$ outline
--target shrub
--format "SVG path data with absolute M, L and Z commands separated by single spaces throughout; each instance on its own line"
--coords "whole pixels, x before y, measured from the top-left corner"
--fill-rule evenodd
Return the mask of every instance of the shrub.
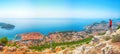
M 117 29 L 120 29 L 120 25 L 119 24 Z
M 60 48 L 65 49 L 64 45 L 63 47 Z
M 67 47 L 70 47 L 68 44 Z
M 89 44 L 89 42 L 86 42 L 86 44 Z
M 0 38 L 0 43 L 5 44 L 5 46 L 8 42 L 8 41 L 7 37 L 2 37 L 4 38 Z
M 76 47 L 81 46 L 78 44 L 76 44 Z
M 71 49 L 75 49 L 75 46 L 70 46 Z
M 120 34 L 116 34 L 118 35 L 114 35 L 112 38 L 112 42 L 120 42 Z
M 103 39 L 106 40 L 106 41 L 111 39 L 111 37 L 109 36 L 104 36 Z

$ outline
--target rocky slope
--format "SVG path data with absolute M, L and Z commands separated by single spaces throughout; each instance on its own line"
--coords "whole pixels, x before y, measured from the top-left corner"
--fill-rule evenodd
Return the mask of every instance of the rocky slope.
M 93 40 L 88 44 L 80 46 L 81 47 L 77 47 L 73 50 L 74 54 L 120 54 L 120 42 L 119 41 L 117 42 L 112 42 L 113 35 L 115 35 L 120 34 L 120 29 L 117 30 L 111 34 L 110 33 L 106 35 L 98 36 L 94 36 Z M 110 36 L 112 38 L 108 40 L 106 40 L 103 38 L 107 36 Z M 108 32 L 107 31 L 107 33 L 108 33 Z
M 120 41 L 114 42 L 112 42 L 114 37 L 113 36 L 120 34 L 120 29 L 117 30 L 111 34 L 110 33 L 108 30 L 105 35 L 95 36 L 93 37 L 92 41 L 88 44 L 83 44 L 79 46 L 77 46 L 74 48 L 73 49 L 67 48 L 63 50 L 60 49 L 62 48 L 57 48 L 60 50 L 56 50 L 58 51 L 53 54 L 120 54 Z M 105 38 L 108 37 L 112 37 L 108 39 Z M 51 50 L 48 50 L 45 52 L 49 52 Z

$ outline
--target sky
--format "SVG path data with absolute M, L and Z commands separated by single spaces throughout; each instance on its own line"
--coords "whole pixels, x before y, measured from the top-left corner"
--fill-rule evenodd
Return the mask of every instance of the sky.
M 120 0 L 0 0 L 0 18 L 119 18 L 120 16 Z

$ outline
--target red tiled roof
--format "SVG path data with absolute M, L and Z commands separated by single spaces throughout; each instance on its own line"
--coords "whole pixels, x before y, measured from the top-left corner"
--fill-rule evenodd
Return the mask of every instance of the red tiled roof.
M 19 35 L 22 36 L 22 40 L 36 40 L 43 39 L 44 36 L 41 34 L 37 32 L 33 32 L 31 33 L 27 33 Z

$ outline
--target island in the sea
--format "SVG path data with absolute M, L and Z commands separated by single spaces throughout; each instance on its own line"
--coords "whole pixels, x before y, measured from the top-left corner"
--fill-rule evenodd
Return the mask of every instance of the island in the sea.
M 0 28 L 3 29 L 10 30 L 15 28 L 15 26 L 11 24 L 5 23 L 0 22 Z

